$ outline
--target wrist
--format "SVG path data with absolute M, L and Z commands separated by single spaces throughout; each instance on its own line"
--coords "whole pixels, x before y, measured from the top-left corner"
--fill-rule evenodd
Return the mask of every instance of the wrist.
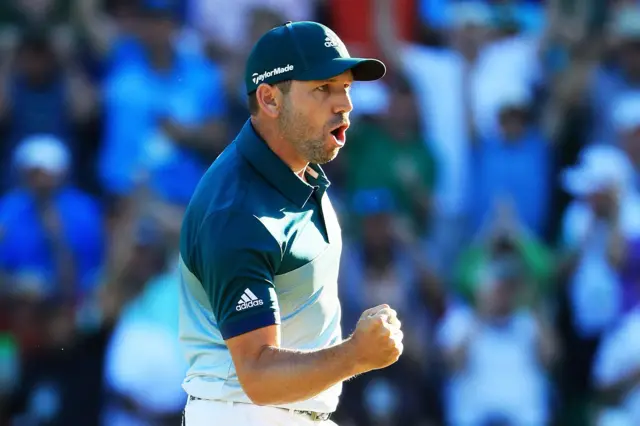
M 349 376 L 355 376 L 367 372 L 366 364 L 362 358 L 361 353 L 358 349 L 356 339 L 353 335 L 348 338 L 338 345 L 339 350 L 346 361 L 345 365 Z

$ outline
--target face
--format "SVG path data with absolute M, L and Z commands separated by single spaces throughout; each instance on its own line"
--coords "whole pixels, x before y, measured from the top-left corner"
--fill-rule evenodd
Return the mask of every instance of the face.
M 17 64 L 20 73 L 30 82 L 34 84 L 45 83 L 53 73 L 55 69 L 55 60 L 52 52 L 46 49 L 26 47 L 18 53 Z
M 480 290 L 482 301 L 488 310 L 490 314 L 500 317 L 509 314 L 516 305 L 522 284 L 519 278 L 514 277 L 508 278 L 495 278 L 484 284 L 487 288 Z
M 391 221 L 391 217 L 387 214 L 375 214 L 366 217 L 363 221 L 362 226 L 363 236 L 365 245 L 372 249 L 377 249 L 386 247 L 393 243 Z
M 507 141 L 514 141 L 520 139 L 526 129 L 526 113 L 522 110 L 514 108 L 510 108 L 502 111 L 499 117 L 500 126 L 504 137 Z
M 171 17 L 159 15 L 149 15 L 142 19 L 141 33 L 142 40 L 150 49 L 160 49 L 165 48 L 171 45 L 171 41 L 176 27 L 174 20 Z
M 589 203 L 595 214 L 599 217 L 607 217 L 612 210 L 615 204 L 616 196 L 616 191 L 612 189 L 605 189 L 598 191 L 594 192 L 587 197 Z
M 349 126 L 349 113 L 353 109 L 349 92 L 353 80 L 350 70 L 336 77 L 326 81 L 312 81 L 308 82 L 296 81 L 292 82 L 290 92 L 282 96 L 281 107 L 278 114 L 278 122 L 280 131 L 283 136 L 295 149 L 298 154 L 306 163 L 324 164 L 334 159 L 346 141 L 346 131 Z
M 26 185 L 35 193 L 44 195 L 49 194 L 59 187 L 61 183 L 62 177 L 48 172 L 46 170 L 38 169 L 30 169 L 25 171 Z
M 473 54 L 478 51 L 479 48 L 488 41 L 491 35 L 490 29 L 487 27 L 479 25 L 464 25 L 454 30 L 452 34 L 453 40 L 453 44 L 465 54 Z

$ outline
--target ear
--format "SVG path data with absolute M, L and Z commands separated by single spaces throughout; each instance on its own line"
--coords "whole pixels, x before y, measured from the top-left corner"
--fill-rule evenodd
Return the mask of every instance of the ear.
M 260 109 L 263 113 L 270 117 L 275 118 L 278 116 L 281 108 L 282 101 L 282 94 L 276 87 L 265 84 L 258 85 L 256 92 L 256 99 Z

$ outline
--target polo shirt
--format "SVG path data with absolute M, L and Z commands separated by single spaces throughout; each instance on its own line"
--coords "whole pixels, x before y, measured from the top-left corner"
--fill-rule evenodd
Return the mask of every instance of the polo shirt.
M 319 349 L 336 344 L 342 339 L 340 326 L 341 310 L 338 298 L 337 283 L 342 243 L 340 226 L 326 191 L 330 184 L 321 168 L 311 164 L 306 171 L 306 184 L 265 144 L 248 120 L 238 136 L 215 161 L 199 183 L 185 213 L 181 234 L 180 336 L 190 367 L 183 385 L 187 393 L 199 398 L 240 402 L 251 402 L 240 386 L 225 340 L 269 325 L 280 324 L 283 348 L 306 350 Z M 334 412 L 342 389 L 340 383 L 310 400 L 280 407 L 323 412 Z

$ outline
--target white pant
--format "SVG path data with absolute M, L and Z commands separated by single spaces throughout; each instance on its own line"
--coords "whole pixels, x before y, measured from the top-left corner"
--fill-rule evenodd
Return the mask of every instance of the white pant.
M 292 412 L 288 410 L 271 407 L 259 406 L 251 404 L 231 403 L 222 401 L 200 400 L 189 400 L 185 408 L 185 426 L 337 426 L 333 421 L 313 421 L 309 418 Z

